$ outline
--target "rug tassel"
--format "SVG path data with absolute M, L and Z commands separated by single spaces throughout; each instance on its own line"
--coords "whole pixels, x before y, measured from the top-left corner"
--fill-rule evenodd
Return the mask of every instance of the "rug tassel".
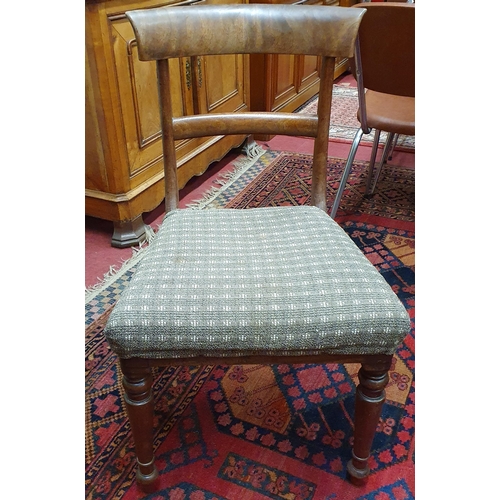
M 243 153 L 245 153 L 248 159 L 252 160 L 257 159 L 262 155 L 265 150 L 255 142 L 250 143 L 252 144 L 245 144 L 245 145 L 242 149 Z
M 137 245 L 139 246 L 132 247 L 132 256 L 128 259 L 123 259 L 118 269 L 115 265 L 112 265 L 102 278 L 98 278 L 98 282 L 96 284 L 85 289 L 85 304 L 89 303 L 92 299 L 129 270 L 135 266 L 142 257 L 144 252 L 151 241 L 155 238 L 156 234 L 155 230 L 150 226 L 146 224 L 145 229 L 146 239 Z
M 186 206 L 192 209 L 204 209 L 217 196 L 231 185 L 245 172 L 258 161 L 258 159 L 267 151 L 255 143 L 248 147 L 246 144 L 243 150 L 246 156 L 233 162 L 233 170 L 221 175 L 213 182 L 220 187 L 213 186 L 205 192 L 202 198 L 194 201 Z

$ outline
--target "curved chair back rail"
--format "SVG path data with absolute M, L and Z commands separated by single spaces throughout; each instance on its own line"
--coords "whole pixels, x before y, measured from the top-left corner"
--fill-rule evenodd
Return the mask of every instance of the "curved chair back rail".
M 195 11 L 191 6 L 177 6 L 174 11 L 168 8 L 138 10 L 126 13 L 133 26 L 138 43 L 138 52 L 140 60 L 155 60 L 173 57 L 182 57 L 218 54 L 274 53 L 279 54 L 299 54 L 335 57 L 342 56 L 351 58 L 354 54 L 354 42 L 363 12 L 344 8 L 332 8 L 328 6 L 302 6 L 276 5 L 224 5 L 217 6 L 211 5 L 197 6 Z
M 242 113 L 195 115 L 177 118 L 173 119 L 174 140 L 211 135 L 247 134 L 275 134 L 293 136 L 317 137 L 318 120 L 316 116 L 301 115 L 292 113 L 268 112 L 247 112 Z

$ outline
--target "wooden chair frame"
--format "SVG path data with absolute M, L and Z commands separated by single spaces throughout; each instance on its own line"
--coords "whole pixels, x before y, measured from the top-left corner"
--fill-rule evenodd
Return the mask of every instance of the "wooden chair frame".
M 167 212 L 178 208 L 178 191 L 176 171 L 175 139 L 223 134 L 276 134 L 306 136 L 315 138 L 311 203 L 326 211 L 326 175 L 328 148 L 328 135 L 335 61 L 336 56 L 353 57 L 357 31 L 364 12 L 360 9 L 314 6 L 256 5 L 222 5 L 218 6 L 179 7 L 133 11 L 127 13 L 136 34 L 140 60 L 157 60 L 165 171 L 165 208 Z M 231 53 L 281 53 L 318 55 L 322 57 L 318 110 L 317 116 L 283 113 L 254 113 L 218 114 L 172 118 L 172 105 L 169 87 L 169 73 L 168 58 L 212 54 L 227 54 Z M 130 421 L 138 463 L 137 480 L 144 489 L 153 489 L 158 475 L 154 462 L 153 435 L 154 398 L 152 392 L 152 366 L 178 365 L 336 363 L 360 363 L 359 382 L 356 393 L 354 441 L 352 457 L 348 465 L 348 473 L 353 481 L 364 480 L 369 474 L 368 461 L 371 447 L 385 398 L 385 392 L 392 355 L 322 355 L 304 356 L 191 357 L 183 359 L 120 359 L 126 407 Z

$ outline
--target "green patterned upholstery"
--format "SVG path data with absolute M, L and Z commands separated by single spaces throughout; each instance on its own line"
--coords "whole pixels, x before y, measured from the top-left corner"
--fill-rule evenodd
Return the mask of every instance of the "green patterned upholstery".
M 146 252 L 129 284 L 111 314 L 105 330 L 106 336 L 113 350 L 122 358 L 172 358 L 202 356 L 337 354 L 391 354 L 409 331 L 410 323 L 407 312 L 388 284 L 337 223 L 317 207 L 302 206 L 276 208 L 196 210 L 175 210 L 167 215 L 157 235 Z

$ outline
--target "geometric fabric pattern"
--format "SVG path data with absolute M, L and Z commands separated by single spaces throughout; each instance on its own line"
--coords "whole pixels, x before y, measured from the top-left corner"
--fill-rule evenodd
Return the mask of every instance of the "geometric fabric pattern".
M 247 209 L 194 210 L 187 209 L 170 212 L 141 260 L 131 281 L 109 318 L 105 334 L 113 350 L 121 357 L 169 357 L 269 355 L 342 354 L 392 354 L 409 330 L 409 317 L 391 288 L 339 225 L 322 210 L 309 206 L 290 206 Z

